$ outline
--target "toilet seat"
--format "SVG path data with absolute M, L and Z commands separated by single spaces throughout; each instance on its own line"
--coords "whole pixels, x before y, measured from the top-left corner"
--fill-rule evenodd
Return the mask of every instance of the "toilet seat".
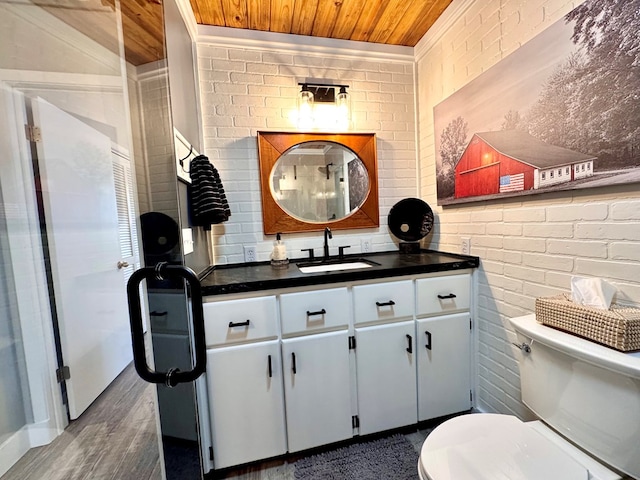
M 453 418 L 438 426 L 427 438 L 422 447 L 419 463 L 419 472 L 422 480 L 547 480 L 552 479 L 575 480 L 589 480 L 589 473 L 586 468 L 541 434 L 514 416 L 494 414 L 472 414 Z

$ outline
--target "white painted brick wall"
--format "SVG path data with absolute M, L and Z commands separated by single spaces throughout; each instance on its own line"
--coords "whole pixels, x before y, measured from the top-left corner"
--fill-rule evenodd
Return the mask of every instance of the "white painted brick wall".
M 414 65 L 413 61 L 369 59 L 366 53 L 336 51 L 336 55 L 291 53 L 285 50 L 229 48 L 201 42 L 198 46 L 198 62 L 205 147 L 204 152 L 219 171 L 232 211 L 229 221 L 212 229 L 216 265 L 244 262 L 243 245 L 256 245 L 258 261 L 269 260 L 274 238 L 263 234 L 256 131 L 265 130 L 297 131 L 293 115 L 295 109 L 299 82 L 307 78 L 322 79 L 348 84 L 352 100 L 353 131 L 377 133 L 380 217 L 380 229 L 335 230 L 331 243 L 333 253 L 337 253 L 337 246 L 351 245 L 348 253 L 360 253 L 361 238 L 370 239 L 374 251 L 392 250 L 397 248 L 388 232 L 387 213 L 399 199 L 417 196 L 415 103 L 414 88 Z M 313 247 L 320 249 L 323 243 L 322 232 L 284 235 L 290 258 L 301 258 L 305 255 L 300 249 Z M 291 45 L 295 46 L 296 37 L 292 36 Z
M 448 27 L 435 33 L 427 34 L 418 47 L 419 170 L 421 195 L 435 210 L 438 222 L 431 246 L 441 250 L 459 252 L 462 236 L 471 238 L 471 253 L 481 258 L 481 266 L 476 275 L 478 296 L 476 312 L 477 338 L 477 406 L 483 410 L 514 414 L 526 419 L 531 415 L 519 400 L 518 351 L 510 345 L 516 338 L 506 319 L 533 312 L 535 298 L 569 290 L 571 275 L 599 276 L 607 279 L 618 288 L 618 301 L 640 304 L 640 197 L 637 188 L 620 186 L 536 196 L 525 199 L 485 202 L 445 208 L 437 207 L 433 121 L 433 107 L 542 31 L 580 3 L 566 0 L 521 0 L 461 1 L 455 0 L 451 7 L 461 7 L 459 18 L 442 17 Z
M 143 130 L 147 164 L 146 173 L 148 185 L 148 211 L 154 211 L 164 213 L 173 218 L 179 218 L 176 203 L 176 184 L 173 139 L 173 132 L 169 130 L 168 92 L 168 77 L 165 70 L 160 70 L 154 74 L 149 74 L 139 79 L 137 100 L 141 118 L 144 118 Z M 144 178 L 137 176 L 138 189 L 143 188 Z M 145 213 L 142 203 L 140 213 Z

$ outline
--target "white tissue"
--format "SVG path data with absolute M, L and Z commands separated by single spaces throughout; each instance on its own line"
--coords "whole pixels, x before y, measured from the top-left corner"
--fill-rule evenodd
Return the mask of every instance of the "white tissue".
M 597 278 L 571 277 L 571 290 L 574 303 L 595 308 L 609 309 L 614 295 L 616 292 L 616 288 L 604 280 Z

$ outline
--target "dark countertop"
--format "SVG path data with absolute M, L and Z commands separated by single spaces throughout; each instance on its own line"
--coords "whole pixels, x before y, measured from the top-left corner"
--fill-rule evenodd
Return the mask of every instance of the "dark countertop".
M 344 282 L 446 271 L 474 268 L 479 267 L 479 258 L 471 256 L 427 250 L 421 250 L 420 253 L 401 253 L 397 251 L 365 254 L 345 255 L 344 260 L 368 259 L 379 264 L 370 268 L 314 273 L 301 273 L 296 264 L 310 262 L 306 259 L 293 259 L 286 269 L 274 269 L 269 262 L 260 262 L 214 266 L 205 270 L 200 276 L 204 296 L 237 293 Z

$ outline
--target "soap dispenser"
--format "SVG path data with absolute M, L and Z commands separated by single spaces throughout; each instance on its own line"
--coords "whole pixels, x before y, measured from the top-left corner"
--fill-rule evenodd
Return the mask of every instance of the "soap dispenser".
M 277 233 L 276 238 L 271 256 L 271 266 L 274 268 L 287 268 L 289 263 L 285 246 L 281 239 L 281 233 Z

